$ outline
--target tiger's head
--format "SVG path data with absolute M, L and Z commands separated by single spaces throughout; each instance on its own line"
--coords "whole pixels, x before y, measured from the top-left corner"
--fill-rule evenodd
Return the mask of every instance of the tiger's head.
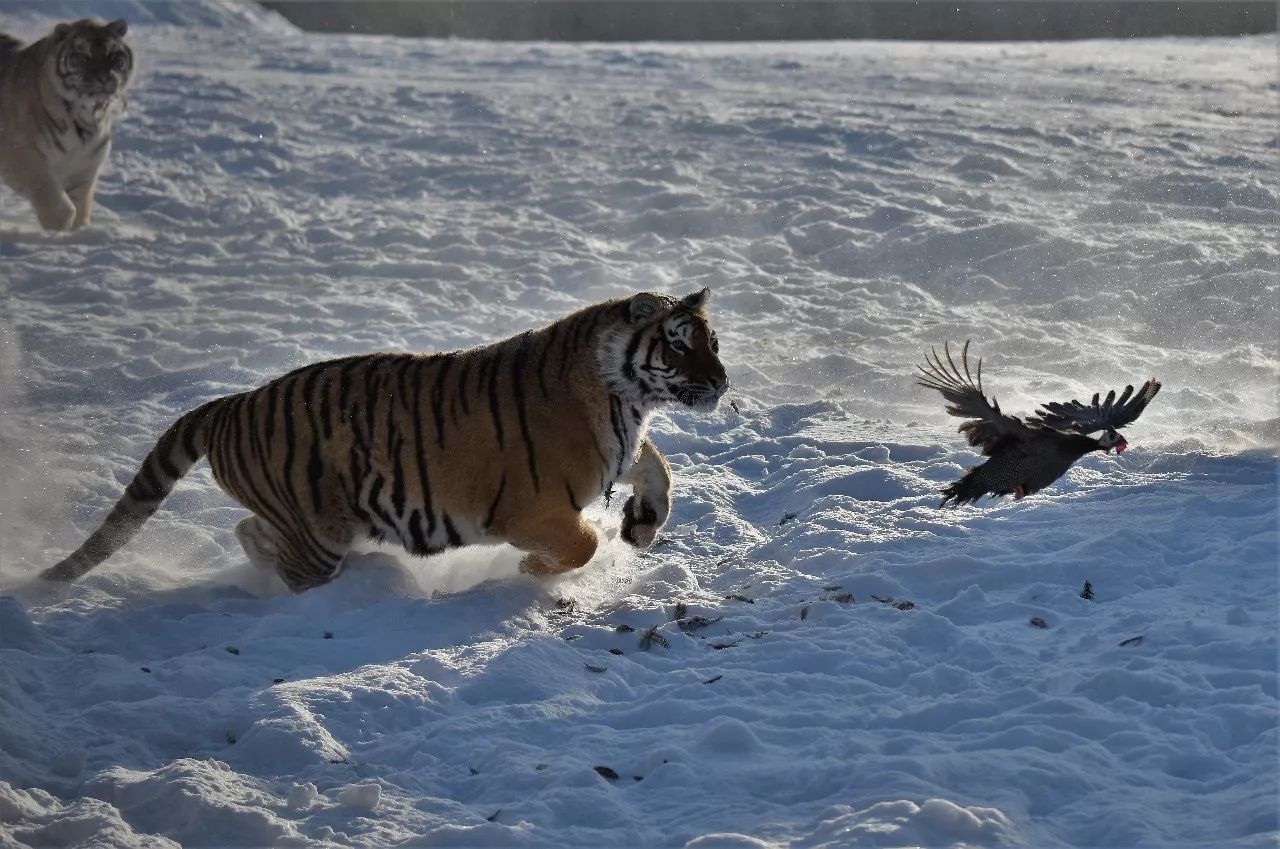
M 646 406 L 674 400 L 700 412 L 712 412 L 728 387 L 727 374 L 718 356 L 718 340 L 705 311 L 710 292 L 705 288 L 681 299 L 647 292 L 638 293 L 624 303 L 625 322 L 607 337 L 602 352 L 602 364 L 606 378 L 615 392 L 637 399 Z
M 49 38 L 53 45 L 52 64 L 52 81 L 60 96 L 70 100 L 80 101 L 85 100 L 103 104 L 122 94 L 129 81 L 133 67 L 133 52 L 123 39 L 127 32 L 127 24 L 123 19 L 101 24 L 89 19 L 82 19 L 74 22 L 58 24 Z

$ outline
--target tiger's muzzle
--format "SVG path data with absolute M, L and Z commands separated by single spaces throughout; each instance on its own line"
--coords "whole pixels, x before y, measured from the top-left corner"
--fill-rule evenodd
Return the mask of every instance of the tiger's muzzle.
M 714 411 L 718 405 L 720 399 L 728 389 L 729 383 L 727 376 L 717 376 L 704 381 L 687 384 L 675 393 L 677 400 L 697 412 L 702 413 Z

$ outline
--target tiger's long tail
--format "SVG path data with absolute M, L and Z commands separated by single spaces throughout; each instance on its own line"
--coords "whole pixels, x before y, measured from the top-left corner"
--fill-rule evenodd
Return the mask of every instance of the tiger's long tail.
M 162 435 L 119 500 L 103 522 L 76 551 L 54 566 L 40 574 L 46 580 L 65 582 L 77 580 L 106 559 L 130 540 L 157 509 L 176 484 L 207 451 L 207 422 L 211 411 L 226 400 L 217 399 L 183 415 Z

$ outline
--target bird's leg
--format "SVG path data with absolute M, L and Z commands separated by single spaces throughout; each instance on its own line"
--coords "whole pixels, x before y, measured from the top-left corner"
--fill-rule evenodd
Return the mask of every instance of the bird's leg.
M 1020 483 L 1015 486 L 1014 490 L 1015 500 L 1020 500 L 1026 497 L 1027 493 L 1023 484 Z

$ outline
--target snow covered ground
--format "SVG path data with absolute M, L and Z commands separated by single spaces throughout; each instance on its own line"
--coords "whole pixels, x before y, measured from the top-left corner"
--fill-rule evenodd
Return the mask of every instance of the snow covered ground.
M 234 2 L 142 5 L 122 2 L 0 5 L 0 28 L 35 37 L 58 15 L 129 16 L 140 67 L 90 229 L 68 236 L 39 233 L 24 202 L 0 187 L 0 518 L 0 845 L 657 846 L 739 849 L 869 846 L 1274 846 L 1279 839 L 1277 532 L 1277 70 L 1274 38 L 1047 44 L 520 45 L 310 36 Z M 93 528 L 160 432 L 180 411 L 315 359 L 368 350 L 458 348 L 542 324 L 584 303 L 645 287 L 685 293 L 707 284 L 739 411 L 660 416 L 653 433 L 676 471 L 676 510 L 661 545 L 640 557 L 614 541 L 582 572 L 549 584 L 516 575 L 514 551 L 480 548 L 422 561 L 389 551 L 367 553 L 334 584 L 296 597 L 252 572 L 230 534 L 242 512 L 199 467 L 135 542 L 77 586 L 55 595 L 30 581 Z M 936 491 L 974 461 L 935 396 L 910 383 L 927 346 L 970 338 L 986 359 L 985 379 L 1009 412 L 1155 376 L 1166 384 L 1119 457 L 1094 455 L 1035 498 L 940 512 Z M 606 533 L 618 527 L 617 503 L 592 513 Z M 686 635 L 676 615 L 719 620 Z

